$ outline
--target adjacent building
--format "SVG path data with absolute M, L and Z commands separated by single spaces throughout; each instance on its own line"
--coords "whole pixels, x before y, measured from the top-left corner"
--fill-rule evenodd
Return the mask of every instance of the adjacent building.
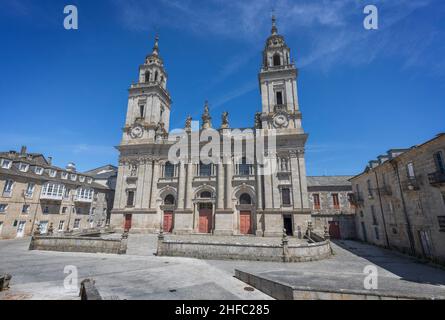
M 357 231 L 359 239 L 377 245 L 391 248 L 402 252 L 436 261 L 445 264 L 445 138 L 445 134 L 439 134 L 434 138 L 420 145 L 407 149 L 393 149 L 369 163 L 364 172 L 351 179 L 354 190 L 354 200 L 356 204 L 357 220 Z
M 305 146 L 307 135 L 303 129 L 297 89 L 298 70 L 295 66 L 284 37 L 279 34 L 274 17 L 271 33 L 267 39 L 263 53 L 262 66 L 258 76 L 262 104 L 260 112 L 252 116 L 252 130 L 255 134 L 248 143 L 253 143 L 260 138 L 256 129 L 277 130 L 277 151 L 265 155 L 271 163 L 276 163 L 278 170 L 271 175 L 261 175 L 261 166 L 254 158 L 248 161 L 245 152 L 235 152 L 234 141 L 229 139 L 232 151 L 227 154 L 218 155 L 219 159 L 211 164 L 194 159 L 181 160 L 178 165 L 168 162 L 168 153 L 173 143 L 169 133 L 171 106 L 171 98 L 167 88 L 167 74 L 160 54 L 157 37 L 152 53 L 148 55 L 139 69 L 138 81 L 130 87 L 127 114 L 122 140 L 119 146 L 120 158 L 114 206 L 111 221 L 112 226 L 119 230 L 125 229 L 131 232 L 157 232 L 161 230 L 178 234 L 205 234 L 228 235 L 251 234 L 261 236 L 281 236 L 284 228 L 288 234 L 301 235 L 306 231 L 312 217 L 308 201 L 305 157 Z M 187 117 L 185 129 L 191 140 L 199 139 L 201 130 L 213 128 L 209 106 L 206 102 L 202 116 L 202 126 L 196 130 L 190 127 L 191 117 Z M 221 126 L 217 129 L 221 136 L 227 135 L 231 132 L 227 113 L 223 113 Z
M 52 165 L 52 159 L 37 153 L 28 153 L 25 146 L 19 151 L 0 152 L 0 239 L 18 238 L 30 235 L 39 230 L 43 235 L 52 227 L 54 233 L 105 226 L 107 219 L 111 210 L 111 203 L 113 196 L 113 190 L 108 185 L 95 182 L 95 175 L 81 173 L 77 172 L 74 164 L 70 164 L 64 169 Z
M 356 237 L 355 226 L 355 204 L 353 200 L 353 194 L 351 182 L 349 180 L 353 176 L 309 176 L 307 179 L 308 186 L 309 204 L 311 209 L 313 225 L 315 229 L 321 232 L 327 227 L 331 238 L 338 239 L 352 239 Z

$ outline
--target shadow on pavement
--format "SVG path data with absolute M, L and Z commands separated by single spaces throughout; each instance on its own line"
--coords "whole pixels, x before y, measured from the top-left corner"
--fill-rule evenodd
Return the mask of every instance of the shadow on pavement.
M 445 271 L 439 268 L 421 262 L 413 257 L 403 255 L 395 251 L 390 250 L 363 243 L 355 241 L 345 240 L 332 240 L 332 243 L 353 254 L 369 261 L 373 264 L 381 268 L 398 276 L 403 280 L 418 283 L 436 285 L 445 285 Z

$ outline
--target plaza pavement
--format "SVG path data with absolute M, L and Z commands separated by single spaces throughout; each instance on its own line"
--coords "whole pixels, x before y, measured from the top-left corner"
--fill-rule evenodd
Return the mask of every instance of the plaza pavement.
M 79 274 L 79 279 L 93 278 L 102 296 L 106 299 L 206 299 L 210 300 L 223 299 L 271 299 L 258 290 L 246 291 L 247 285 L 233 277 L 234 269 L 266 274 L 279 280 L 285 280 L 294 284 L 320 288 L 353 289 L 363 289 L 364 267 L 373 264 L 379 268 L 379 291 L 436 296 L 445 294 L 445 271 L 416 261 L 390 251 L 351 241 L 343 241 L 332 244 L 335 254 L 332 258 L 322 261 L 288 264 L 268 262 L 238 261 L 215 261 L 184 258 L 154 256 L 156 241 L 156 235 L 130 235 L 127 255 L 118 255 L 28 251 L 29 239 L 0 241 L 0 273 L 11 273 L 13 277 L 10 290 L 0 294 L 0 299 L 78 299 L 78 290 L 67 291 L 63 285 L 65 265 L 76 266 Z

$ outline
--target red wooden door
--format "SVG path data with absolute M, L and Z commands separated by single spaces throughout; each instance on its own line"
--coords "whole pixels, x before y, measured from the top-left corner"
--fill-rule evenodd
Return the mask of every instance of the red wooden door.
M 341 239 L 340 229 L 339 222 L 335 221 L 331 221 L 330 223 L 329 221 L 329 233 L 331 238 L 336 239 Z
M 127 214 L 126 216 L 125 214 L 125 221 L 124 230 L 129 231 L 131 229 L 132 225 L 132 216 L 131 214 Z
M 241 211 L 240 214 L 240 233 L 243 234 L 250 234 L 252 233 L 251 218 L 251 212 L 249 211 Z
M 173 212 L 164 212 L 163 230 L 166 233 L 171 233 L 173 230 Z
M 210 209 L 200 209 L 199 216 L 199 233 L 211 233 L 212 225 L 212 210 Z

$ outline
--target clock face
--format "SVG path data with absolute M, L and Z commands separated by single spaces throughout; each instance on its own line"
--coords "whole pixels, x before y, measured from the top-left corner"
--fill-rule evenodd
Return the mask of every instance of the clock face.
M 288 121 L 287 117 L 283 114 L 280 114 L 276 116 L 273 121 L 275 127 L 278 128 L 284 128 L 288 126 Z
M 142 137 L 143 133 L 143 128 L 139 126 L 135 126 L 137 127 L 132 128 L 131 133 L 130 132 L 131 137 L 135 139 L 140 138 Z

